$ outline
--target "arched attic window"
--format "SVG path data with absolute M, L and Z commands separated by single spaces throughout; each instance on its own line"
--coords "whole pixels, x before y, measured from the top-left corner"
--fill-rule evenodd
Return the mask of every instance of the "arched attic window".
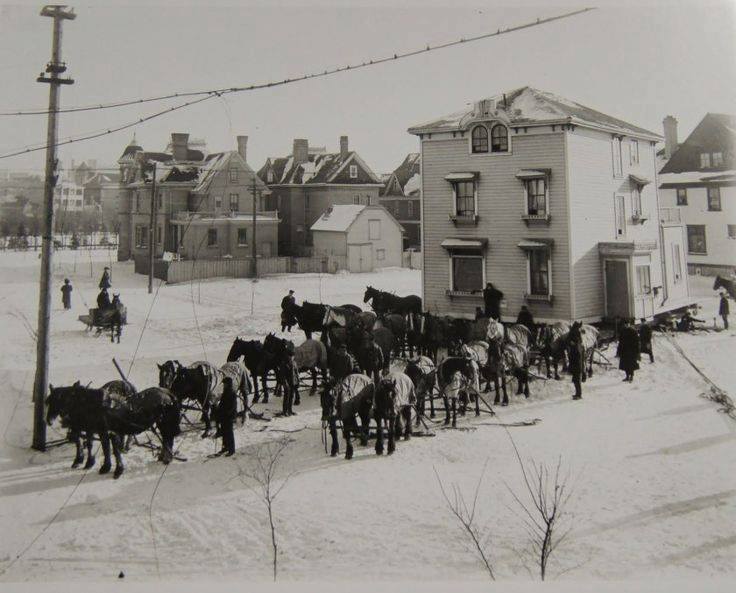
M 508 152 L 508 129 L 502 124 L 495 124 L 491 130 L 491 152 Z
M 488 129 L 483 125 L 477 125 L 472 129 L 471 136 L 471 148 L 473 153 L 487 153 L 489 149 L 488 138 Z

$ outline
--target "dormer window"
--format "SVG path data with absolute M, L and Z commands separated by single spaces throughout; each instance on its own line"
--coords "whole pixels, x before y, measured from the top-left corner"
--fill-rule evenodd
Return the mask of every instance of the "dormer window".
M 474 127 L 471 133 L 471 147 L 473 153 L 487 153 L 489 148 L 488 139 L 488 129 L 483 125 L 479 125 Z
M 701 169 L 710 168 L 711 164 L 710 153 L 701 153 L 700 156 L 700 167 Z
M 508 152 L 508 130 L 503 124 L 495 124 L 491 130 L 491 152 Z
M 236 169 L 230 169 L 229 172 L 229 181 L 232 183 L 236 183 L 238 180 L 238 170 Z
M 269 169 L 267 173 L 267 183 L 273 183 L 274 179 L 273 169 Z

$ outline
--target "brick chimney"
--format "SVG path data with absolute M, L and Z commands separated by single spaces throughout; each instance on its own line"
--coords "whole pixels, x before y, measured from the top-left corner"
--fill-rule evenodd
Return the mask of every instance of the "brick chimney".
M 677 150 L 678 144 L 677 120 L 673 116 L 669 115 L 663 119 L 663 125 L 665 141 L 665 158 L 669 160 L 674 152 Z
M 236 137 L 237 140 L 238 152 L 242 159 L 247 162 L 247 146 L 248 136 L 240 135 Z
M 342 158 L 348 157 L 347 156 L 349 152 L 349 147 L 348 136 L 340 136 L 340 154 Z
M 309 158 L 308 157 L 309 148 L 307 139 L 293 139 L 293 150 L 292 155 L 294 159 L 295 164 L 298 164 L 308 162 Z
M 172 133 L 171 135 L 172 155 L 175 161 L 186 161 L 188 154 L 188 143 L 189 133 Z

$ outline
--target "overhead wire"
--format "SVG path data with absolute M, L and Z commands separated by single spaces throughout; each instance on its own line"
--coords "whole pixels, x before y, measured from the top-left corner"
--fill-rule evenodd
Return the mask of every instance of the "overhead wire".
M 385 57 L 311 73 L 277 81 L 203 91 L 199 91 L 188 94 L 206 95 L 195 100 L 182 103 L 131 122 L 94 133 L 90 133 L 58 142 L 54 146 L 59 146 L 93 139 L 134 127 L 166 114 L 227 94 L 246 92 L 288 85 L 307 80 L 325 77 L 344 72 L 362 69 L 430 52 L 499 36 L 542 25 L 581 14 L 595 9 L 593 6 L 580 9 L 511 27 L 456 40 L 435 45 L 427 44 L 424 48 L 398 53 Z M 0 160 L 48 148 L 53 145 L 32 145 L 1 155 Z M 24 115 L 20 111 L 4 115 Z M 27 114 L 42 115 L 42 111 Z M 62 108 L 55 113 L 65 113 Z M 137 101 L 124 102 L 131 105 Z

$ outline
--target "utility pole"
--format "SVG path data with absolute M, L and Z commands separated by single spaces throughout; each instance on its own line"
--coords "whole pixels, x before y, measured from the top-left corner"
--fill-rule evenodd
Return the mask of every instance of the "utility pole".
M 258 277 L 257 264 L 257 257 L 256 242 L 257 236 L 256 232 L 257 220 L 257 210 L 256 205 L 258 192 L 257 189 L 256 179 L 254 175 L 251 192 L 253 197 L 252 210 L 252 274 L 255 281 Z
M 153 290 L 153 278 L 154 270 L 155 248 L 157 219 L 156 214 L 157 207 L 156 190 L 156 163 L 154 160 L 153 165 L 153 173 L 151 194 L 149 244 L 149 264 L 148 287 L 148 293 L 151 294 Z
M 47 5 L 41 10 L 40 15 L 53 18 L 52 57 L 45 70 L 46 75 L 42 72 L 38 77 L 36 82 L 49 83 L 49 109 L 47 129 L 47 149 L 45 169 L 44 200 L 44 217 L 42 229 L 42 241 L 40 287 L 37 333 L 36 369 L 33 394 L 34 407 L 32 448 L 39 451 L 46 451 L 46 431 L 44 403 L 48 380 L 52 267 L 54 220 L 54 205 L 53 196 L 57 178 L 56 172 L 57 166 L 56 152 L 57 132 L 57 116 L 60 85 L 75 83 L 72 79 L 58 77 L 66 71 L 66 64 L 61 60 L 62 20 L 74 20 L 76 16 L 72 9 L 66 10 L 66 5 Z

